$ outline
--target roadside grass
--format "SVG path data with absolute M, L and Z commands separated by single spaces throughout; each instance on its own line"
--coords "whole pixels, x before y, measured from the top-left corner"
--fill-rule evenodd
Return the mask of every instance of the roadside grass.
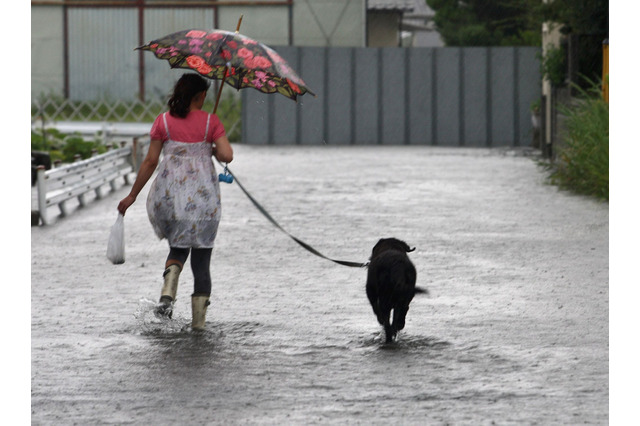
M 587 90 L 580 89 L 580 95 L 572 105 L 561 107 L 560 111 L 566 118 L 566 131 L 559 135 L 562 139 L 555 161 L 549 167 L 551 173 L 549 179 L 552 184 L 579 194 L 591 196 L 608 201 L 609 197 L 609 105 L 603 100 L 599 83 L 591 82 L 591 87 Z

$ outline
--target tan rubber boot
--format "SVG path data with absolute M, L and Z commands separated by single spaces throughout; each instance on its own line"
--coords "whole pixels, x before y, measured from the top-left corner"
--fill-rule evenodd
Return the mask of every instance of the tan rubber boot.
M 192 297 L 192 329 L 195 330 L 200 331 L 204 330 L 207 307 L 210 305 L 209 296 L 207 295 L 198 295 L 194 294 Z
M 172 264 L 163 272 L 164 284 L 161 291 L 160 303 L 156 309 L 156 315 L 172 318 L 173 305 L 176 299 L 179 277 L 182 268 L 177 264 Z

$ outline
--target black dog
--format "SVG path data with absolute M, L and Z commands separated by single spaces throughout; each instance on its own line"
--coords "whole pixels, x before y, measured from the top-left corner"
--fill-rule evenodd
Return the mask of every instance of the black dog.
M 417 273 L 415 267 L 406 254 L 415 250 L 402 241 L 394 238 L 380 239 L 373 249 L 369 266 L 366 287 L 366 293 L 379 323 L 384 326 L 387 344 L 392 342 L 397 332 L 404 328 L 406 315 L 411 301 L 416 293 L 427 293 L 422 289 L 415 286 Z M 393 309 L 393 322 L 390 322 L 390 314 Z

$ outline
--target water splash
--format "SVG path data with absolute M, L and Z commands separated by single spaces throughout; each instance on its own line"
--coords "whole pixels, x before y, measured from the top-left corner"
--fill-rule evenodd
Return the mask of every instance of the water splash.
M 140 299 L 134 316 L 137 321 L 137 329 L 144 334 L 150 333 L 155 334 L 171 334 L 190 331 L 190 319 L 179 316 L 174 313 L 172 318 L 157 316 L 155 312 L 158 303 L 148 299 Z
M 385 350 L 395 350 L 417 352 L 428 350 L 440 350 L 451 346 L 450 342 L 433 337 L 416 335 L 400 332 L 395 336 L 392 342 L 386 343 L 385 331 L 383 329 L 379 332 L 374 333 L 366 339 L 362 339 L 358 344 L 364 348 L 373 348 Z

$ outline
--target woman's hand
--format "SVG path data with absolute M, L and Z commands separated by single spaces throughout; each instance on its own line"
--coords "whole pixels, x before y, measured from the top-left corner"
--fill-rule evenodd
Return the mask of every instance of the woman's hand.
M 155 170 L 157 166 L 162 148 L 162 141 L 158 139 L 151 139 L 149 148 L 146 156 L 140 167 L 136 177 L 136 179 L 128 196 L 121 200 L 117 209 L 124 217 L 126 211 L 135 201 L 138 195 Z
M 121 200 L 117 208 L 120 213 L 124 216 L 126 212 L 127 209 L 135 202 L 136 198 L 136 197 L 130 194 L 128 196 Z

